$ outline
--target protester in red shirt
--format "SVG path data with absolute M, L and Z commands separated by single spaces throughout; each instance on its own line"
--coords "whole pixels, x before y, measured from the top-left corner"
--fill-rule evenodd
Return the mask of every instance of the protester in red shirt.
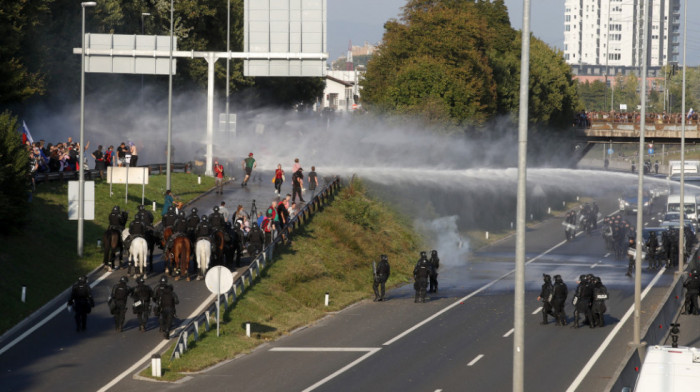
M 218 160 L 217 159 L 214 163 L 214 170 L 216 185 L 216 193 L 219 194 L 223 194 L 223 187 L 224 169 L 223 165 L 219 164 Z

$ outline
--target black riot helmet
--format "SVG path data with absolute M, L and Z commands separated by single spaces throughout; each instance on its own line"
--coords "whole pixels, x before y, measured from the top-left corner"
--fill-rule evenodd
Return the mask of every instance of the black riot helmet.
M 438 255 L 438 254 L 437 250 L 432 250 L 431 252 L 431 256 L 433 257 L 437 257 Z
M 194 207 L 191 209 L 191 213 L 195 215 L 196 215 L 198 211 L 196 207 Z
M 128 277 L 126 276 L 122 276 L 120 279 L 120 283 L 127 283 L 128 281 Z
M 201 221 L 205 223 L 208 221 L 208 217 L 205 215 L 204 214 L 201 218 Z
M 164 274 L 160 279 L 160 283 L 162 284 L 166 284 L 168 281 L 166 276 Z
M 185 218 L 185 213 L 184 211 L 180 211 L 179 214 L 180 217 Z
M 168 208 L 168 212 L 173 212 L 175 211 L 175 207 L 174 205 L 170 205 Z
M 120 213 L 120 207 L 117 205 L 115 205 L 112 210 L 113 213 Z
M 560 283 L 564 282 L 563 281 L 561 276 L 560 275 L 556 275 L 554 276 L 555 282 Z
M 87 283 L 87 277 L 84 275 L 83 275 L 78 278 L 78 283 L 83 284 Z
M 543 274 L 543 278 L 545 283 L 551 283 L 551 276 L 547 274 Z
M 587 276 L 585 275 L 580 275 L 579 280 L 579 282 L 585 282 L 587 280 Z
M 138 207 L 138 211 L 143 211 L 145 210 L 145 206 L 143 205 L 139 205 Z
M 381 256 L 381 261 L 388 261 L 388 259 L 387 255 L 383 254 Z
M 138 277 L 136 281 L 139 285 L 144 284 L 145 280 L 144 279 L 141 275 L 140 277 Z
M 427 253 L 425 251 L 421 251 L 420 253 L 420 257 L 423 258 L 427 258 Z
M 219 211 L 219 207 L 218 206 L 214 206 L 213 209 L 214 212 L 218 212 Z
M 253 222 L 252 224 L 252 228 L 254 229 L 258 229 L 258 225 L 257 222 Z

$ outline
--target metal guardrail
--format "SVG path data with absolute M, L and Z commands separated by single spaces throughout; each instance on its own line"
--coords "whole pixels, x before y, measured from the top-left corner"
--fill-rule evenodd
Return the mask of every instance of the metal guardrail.
M 54 181 L 70 181 L 79 179 L 79 171 L 63 171 L 61 172 L 56 172 L 34 173 L 35 183 Z M 142 165 L 138 167 L 148 167 L 150 175 L 163 174 L 166 172 L 166 163 L 161 164 L 156 164 Z M 190 172 L 192 165 L 190 161 L 186 163 L 171 163 L 171 172 Z M 99 178 L 99 170 L 93 170 L 84 170 L 84 178 L 87 180 L 93 180 Z
M 274 251 L 275 246 L 282 240 L 282 232 L 292 231 L 308 221 L 311 216 L 334 198 L 335 194 L 340 187 L 340 177 L 335 177 L 332 181 L 328 182 L 290 221 L 275 237 L 269 245 L 263 249 L 262 253 L 253 260 L 234 281 L 232 288 L 226 293 L 221 294 L 220 301 L 225 311 L 236 303 L 239 296 L 255 283 L 255 278 L 261 276 L 261 271 L 268 267 L 273 261 Z M 203 328 L 207 332 L 211 327 L 210 317 L 215 317 L 217 300 L 215 297 L 202 313 L 190 319 L 185 320 L 186 324 L 179 332 L 170 360 L 178 359 L 188 348 L 188 341 L 191 334 L 195 341 L 199 340 Z

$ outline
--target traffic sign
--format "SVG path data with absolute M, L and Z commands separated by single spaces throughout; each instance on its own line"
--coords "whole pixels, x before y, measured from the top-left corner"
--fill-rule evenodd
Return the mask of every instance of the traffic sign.
M 213 293 L 218 294 L 226 292 L 232 288 L 233 282 L 233 277 L 230 270 L 223 266 L 215 266 L 210 268 L 206 275 L 205 280 L 206 285 L 209 290 Z
M 609 148 L 608 151 L 608 155 L 613 155 L 614 151 L 612 148 Z

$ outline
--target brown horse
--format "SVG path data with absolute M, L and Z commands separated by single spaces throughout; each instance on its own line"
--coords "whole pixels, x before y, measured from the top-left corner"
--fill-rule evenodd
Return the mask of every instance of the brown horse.
M 212 265 L 225 265 L 224 255 L 224 251 L 226 243 L 225 238 L 225 233 L 221 230 L 217 230 L 210 236 L 212 236 L 214 248 L 213 261 Z
M 187 236 L 179 236 L 173 240 L 172 248 L 168 255 L 173 268 L 178 267 L 174 270 L 178 274 L 175 278 L 175 280 L 179 280 L 181 278 L 186 277 L 188 281 L 190 280 L 189 273 L 189 266 L 191 251 L 191 245 Z
M 117 230 L 112 228 L 108 228 L 103 235 L 103 239 L 102 241 L 104 253 L 103 263 L 110 271 L 115 268 L 114 261 L 115 256 L 116 258 L 116 252 L 119 251 L 119 265 L 121 266 L 122 261 L 123 257 L 123 245 L 121 237 L 121 233 Z

